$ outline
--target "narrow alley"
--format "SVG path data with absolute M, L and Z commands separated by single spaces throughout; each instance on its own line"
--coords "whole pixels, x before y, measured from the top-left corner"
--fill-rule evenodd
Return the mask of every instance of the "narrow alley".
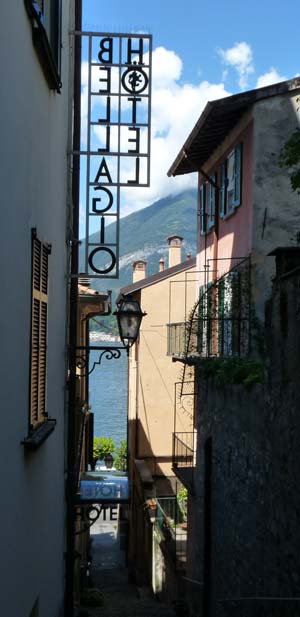
M 92 551 L 93 557 L 91 571 L 91 577 L 93 584 L 103 595 L 103 606 L 95 608 L 82 609 L 78 617 L 175 617 L 175 612 L 170 608 L 156 600 L 150 589 L 139 587 L 133 583 L 128 583 L 128 571 L 125 564 L 125 551 L 120 548 L 120 539 L 118 535 L 116 522 L 99 520 L 91 527 Z

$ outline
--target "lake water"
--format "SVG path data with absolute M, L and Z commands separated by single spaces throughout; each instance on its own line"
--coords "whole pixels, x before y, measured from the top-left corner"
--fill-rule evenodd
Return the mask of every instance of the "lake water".
M 100 365 L 96 365 L 89 378 L 89 400 L 94 416 L 94 436 L 99 436 L 103 435 L 111 437 L 114 441 L 117 448 L 121 441 L 127 438 L 127 383 L 128 359 L 125 349 L 121 351 L 121 358 L 107 360 L 103 355 Z M 105 341 L 91 341 L 91 345 L 107 345 L 113 348 L 113 343 Z M 99 352 L 91 352 L 90 357 L 90 365 L 99 359 Z

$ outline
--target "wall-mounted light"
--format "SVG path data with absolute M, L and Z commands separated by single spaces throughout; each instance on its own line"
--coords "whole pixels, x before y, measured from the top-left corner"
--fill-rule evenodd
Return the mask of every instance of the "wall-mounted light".
M 147 314 L 142 311 L 139 302 L 130 295 L 126 296 L 122 296 L 117 305 L 119 309 L 113 313 L 117 319 L 120 337 L 122 342 L 128 353 L 129 353 L 129 349 L 137 340 L 142 319 Z

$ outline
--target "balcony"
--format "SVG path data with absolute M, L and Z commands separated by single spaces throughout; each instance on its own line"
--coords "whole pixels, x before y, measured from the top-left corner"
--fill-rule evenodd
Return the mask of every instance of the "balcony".
M 241 260 L 227 272 L 218 278 L 201 287 L 199 299 L 194 308 L 190 319 L 186 327 L 186 341 L 185 362 L 192 362 L 193 358 L 236 357 L 248 357 L 250 344 L 250 260 L 246 258 Z M 213 273 L 216 275 L 217 269 Z
M 173 471 L 187 489 L 193 494 L 194 492 L 194 470 L 195 462 L 196 440 L 196 434 L 195 430 L 190 432 L 179 432 L 173 433 Z

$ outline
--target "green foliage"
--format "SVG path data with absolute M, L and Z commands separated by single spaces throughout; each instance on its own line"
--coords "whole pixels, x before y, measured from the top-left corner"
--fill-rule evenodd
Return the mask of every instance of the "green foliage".
M 295 168 L 290 173 L 290 180 L 293 191 L 300 189 L 300 130 L 298 127 L 296 130 L 282 148 L 279 159 L 279 166 L 282 168 Z
M 116 450 L 116 455 L 114 463 L 116 469 L 120 471 L 126 471 L 127 469 L 127 444 L 126 440 L 122 440 L 121 444 L 120 445 Z
M 80 602 L 82 606 L 93 607 L 98 607 L 103 606 L 103 595 L 101 591 L 99 589 L 95 588 L 87 588 L 83 590 L 81 595 Z
M 187 489 L 183 487 L 178 491 L 177 496 L 177 501 L 184 520 L 186 520 L 187 516 L 187 505 L 188 493 Z
M 114 452 L 115 448 L 115 444 L 112 438 L 105 436 L 98 437 L 94 437 L 93 444 L 93 456 L 94 460 L 103 460 L 106 455 Z
M 215 379 L 215 382 L 218 387 L 223 387 L 227 385 L 241 384 L 246 387 L 250 387 L 256 383 L 263 383 L 264 379 L 264 368 L 262 362 L 256 360 L 240 358 L 209 358 L 211 359 L 200 360 L 198 367 L 198 372 L 200 376 L 206 379 L 211 377 Z

